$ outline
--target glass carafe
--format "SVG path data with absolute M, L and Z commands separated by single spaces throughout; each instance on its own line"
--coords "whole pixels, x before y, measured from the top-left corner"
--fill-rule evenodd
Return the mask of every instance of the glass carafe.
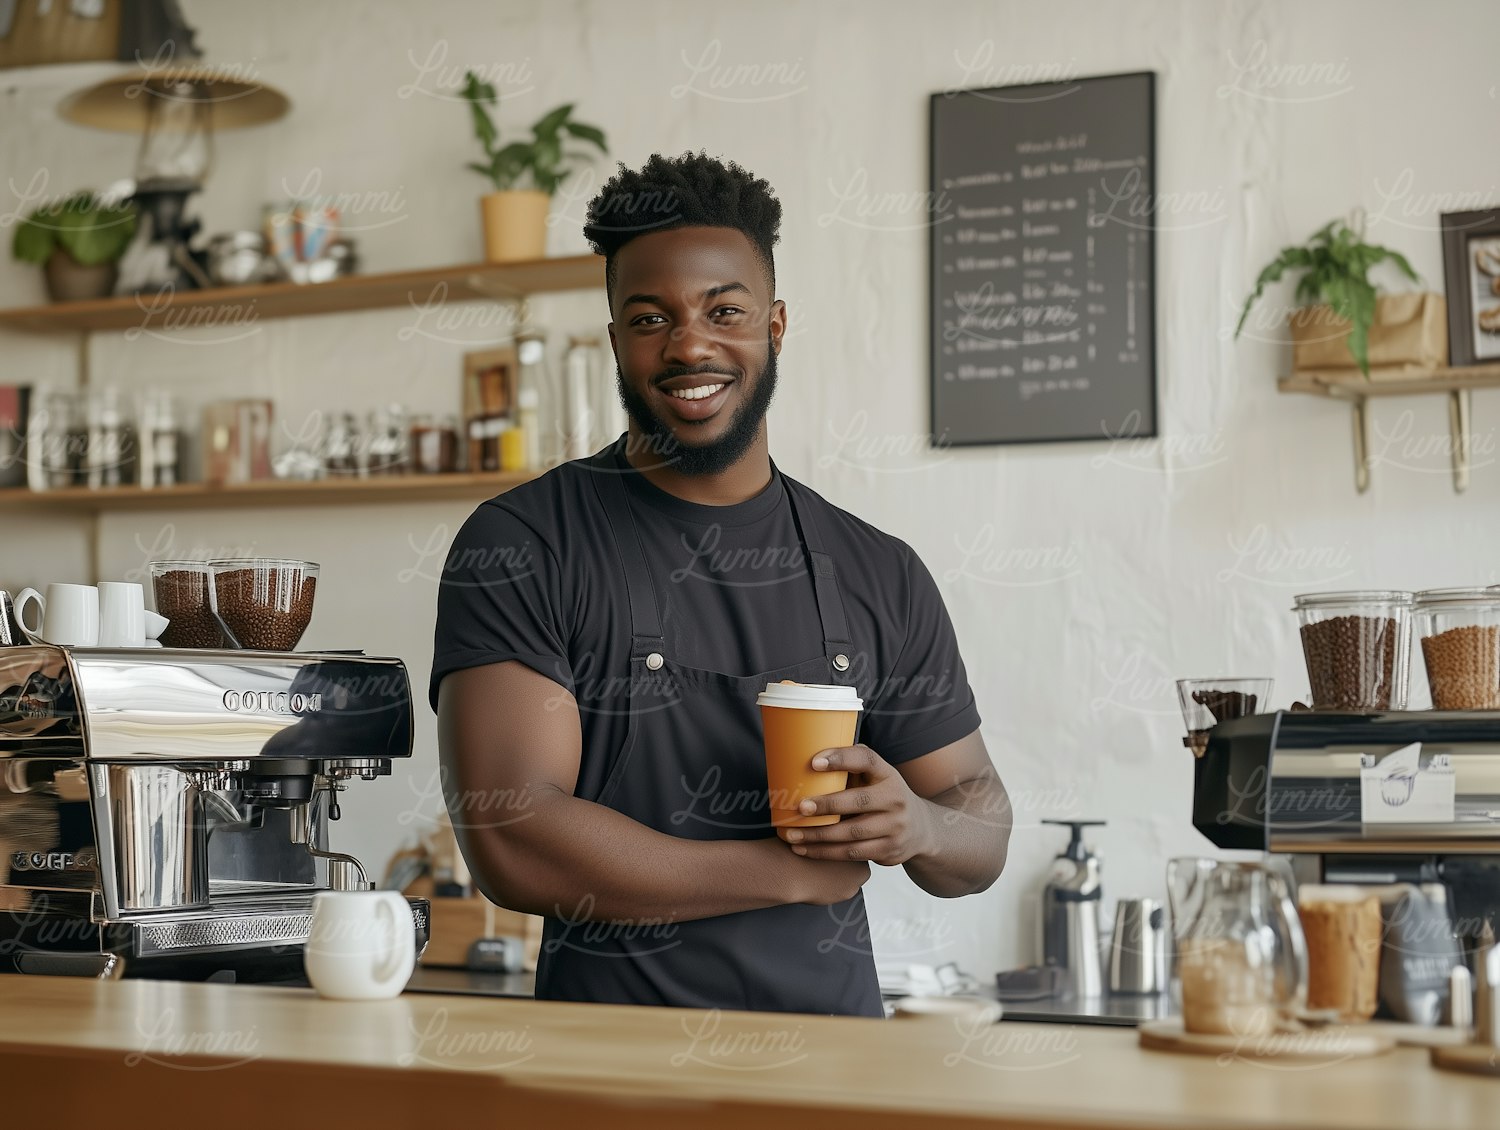
M 1186 1031 L 1244 1037 L 1265 1035 L 1293 1020 L 1306 1008 L 1307 952 L 1286 869 L 1271 862 L 1236 862 L 1199 858 L 1180 858 L 1169 861 L 1167 875 L 1177 953 L 1182 1016 Z

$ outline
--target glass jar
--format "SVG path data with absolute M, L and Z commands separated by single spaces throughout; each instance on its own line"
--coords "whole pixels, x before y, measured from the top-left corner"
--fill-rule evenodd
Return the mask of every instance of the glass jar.
M 329 478 L 352 477 L 360 473 L 358 454 L 360 440 L 358 426 L 352 413 L 345 412 L 332 415 L 324 438 L 324 469 Z
M 374 410 L 369 415 L 366 469 L 369 476 L 387 476 L 403 473 L 406 469 L 408 442 L 405 409 L 398 403 Z
M 571 336 L 568 341 L 564 362 L 567 422 L 563 458 L 567 460 L 583 459 L 592 454 L 604 434 L 604 422 L 599 411 L 597 371 L 599 364 L 598 338 L 590 336 Z
M 1374 590 L 1304 594 L 1294 598 L 1312 698 L 1310 705 L 1316 710 L 1359 712 L 1405 709 L 1407 694 L 1412 593 L 1402 591 Z
M 160 638 L 162 646 L 172 648 L 219 648 L 223 642 L 220 626 L 214 614 L 211 590 L 211 570 L 207 562 L 191 560 L 157 560 L 149 563 L 155 610 L 169 621 Z
M 456 420 L 450 416 L 435 422 L 431 415 L 420 414 L 412 418 L 410 433 L 410 463 L 412 471 L 419 474 L 444 474 L 457 472 L 458 467 L 458 430 Z
M 524 330 L 516 335 L 518 365 L 516 426 L 520 429 L 524 448 L 524 470 L 538 470 L 558 462 L 563 453 L 565 424 L 559 404 L 560 400 L 547 363 L 545 337 L 539 330 Z
M 136 456 L 135 432 L 126 412 L 119 391 L 111 386 L 88 396 L 85 413 L 86 439 L 84 461 L 84 474 L 86 485 L 96 489 L 125 485 L 133 482 Z
M 68 393 L 47 390 L 34 394 L 26 431 L 26 470 L 28 487 L 36 491 L 59 489 L 75 486 L 80 482 L 78 471 L 82 464 L 82 453 L 86 446 L 87 435 L 77 420 L 77 401 Z
M 1434 710 L 1500 710 L 1500 590 L 1481 588 L 1447 588 L 1421 591 L 1415 594 L 1413 610 L 1416 634 L 1420 642 Z
M 179 432 L 172 398 L 166 393 L 148 390 L 141 397 L 138 428 L 139 482 L 142 487 L 173 486 L 180 482 L 180 453 Z
M 1306 1005 L 1309 969 L 1306 940 L 1292 899 L 1289 873 L 1280 862 L 1234 861 L 1183 857 L 1168 861 L 1167 878 L 1177 956 L 1180 1009 L 1187 1032 L 1244 1037 L 1267 1036 L 1301 1015 Z

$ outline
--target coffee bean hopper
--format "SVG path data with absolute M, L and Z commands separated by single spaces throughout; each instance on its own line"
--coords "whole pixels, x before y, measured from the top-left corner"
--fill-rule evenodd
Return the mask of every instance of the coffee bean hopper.
M 413 717 L 409 678 L 401 660 L 346 653 L 82 648 L 43 645 L 0 649 L 0 971 L 101 976 L 286 980 L 300 977 L 313 897 L 320 889 L 355 890 L 372 886 L 358 859 L 329 849 L 328 827 L 351 780 L 373 781 L 412 753 Z M 428 936 L 428 903 L 409 898 L 419 955 Z

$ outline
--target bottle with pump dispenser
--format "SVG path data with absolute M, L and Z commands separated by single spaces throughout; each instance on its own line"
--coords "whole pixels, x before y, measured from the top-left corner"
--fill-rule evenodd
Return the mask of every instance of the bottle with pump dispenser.
M 1104 825 L 1098 820 L 1044 820 L 1043 823 L 1069 827 L 1070 835 L 1068 846 L 1055 859 L 1042 895 L 1042 964 L 1062 969 L 1065 992 L 1075 999 L 1100 997 L 1103 990 L 1101 947 L 1102 864 L 1098 856 L 1083 843 L 1083 828 Z

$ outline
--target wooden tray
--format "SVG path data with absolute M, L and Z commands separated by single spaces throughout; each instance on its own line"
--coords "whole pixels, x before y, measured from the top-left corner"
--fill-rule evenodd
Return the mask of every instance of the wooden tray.
M 1180 1017 L 1143 1023 L 1138 1029 L 1139 1043 L 1143 1048 L 1187 1054 L 1222 1056 L 1226 1059 L 1289 1060 L 1334 1062 L 1346 1059 L 1386 1053 L 1395 1047 L 1395 1040 L 1387 1035 L 1363 1031 L 1361 1025 L 1334 1025 L 1280 1031 L 1257 1037 L 1187 1033 Z
M 1436 1068 L 1480 1075 L 1500 1076 L 1500 1048 L 1475 1044 L 1464 1044 L 1455 1046 L 1433 1047 L 1430 1053 L 1432 1066 Z

